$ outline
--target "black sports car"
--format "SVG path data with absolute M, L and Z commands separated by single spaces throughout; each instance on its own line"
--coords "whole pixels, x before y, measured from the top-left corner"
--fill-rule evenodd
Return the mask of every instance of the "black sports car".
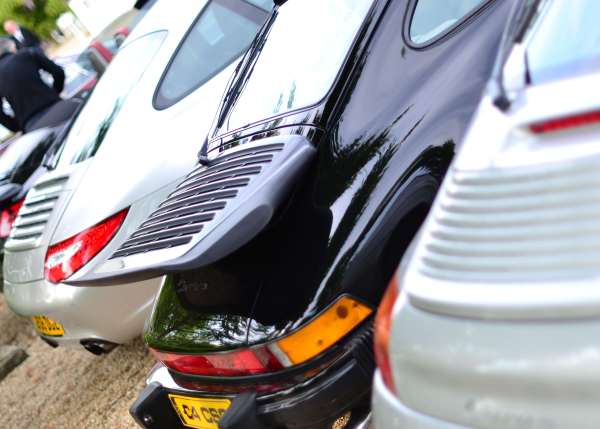
M 144 391 L 131 409 L 134 416 L 143 427 L 312 428 L 363 424 L 368 412 L 372 370 L 372 315 L 396 266 L 429 209 L 453 155 L 467 127 L 491 71 L 505 23 L 514 0 L 292 0 L 275 9 L 237 69 L 219 109 L 212 131 L 199 153 L 199 165 L 101 268 L 97 273 L 80 281 L 107 283 L 168 273 L 144 337 L 159 362 Z

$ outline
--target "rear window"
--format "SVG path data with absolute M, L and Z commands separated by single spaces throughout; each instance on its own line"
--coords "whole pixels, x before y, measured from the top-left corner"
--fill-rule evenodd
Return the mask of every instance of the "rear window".
M 594 72 L 600 71 L 600 26 L 597 21 L 600 14 L 600 2 L 596 0 L 580 0 L 569 2 L 554 1 L 549 3 L 532 23 L 526 52 L 529 77 L 533 84 Z
M 435 39 L 439 36 L 445 33 L 476 9 L 487 0 L 418 0 L 413 14 L 410 26 L 410 38 L 413 43 L 418 44 L 424 44 Z
M 155 56 L 167 35 L 166 30 L 149 34 L 138 39 L 123 47 L 113 60 L 100 80 L 85 106 L 73 124 L 59 155 L 58 166 L 79 163 L 93 156 L 101 145 L 109 129 L 119 113 L 130 92 L 136 85 Z
M 229 118 L 229 129 L 236 129 L 251 123 L 317 103 L 325 96 L 331 87 L 364 20 L 372 5 L 372 0 L 292 0 L 282 6 L 251 72 L 252 74 L 234 107 Z
M 212 0 L 205 7 L 179 47 L 160 82 L 155 95 L 154 107 L 158 109 L 168 108 L 189 94 L 209 80 L 229 65 L 245 51 L 251 42 L 259 28 L 267 16 L 267 10 L 258 6 L 267 1 L 249 0 Z

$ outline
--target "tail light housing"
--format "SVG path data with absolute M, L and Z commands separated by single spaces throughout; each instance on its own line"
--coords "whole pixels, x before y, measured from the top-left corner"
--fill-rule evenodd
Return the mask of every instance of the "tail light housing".
M 45 259 L 45 278 L 53 283 L 57 283 L 69 277 L 81 268 L 100 252 L 115 235 L 125 218 L 128 210 L 126 209 L 78 234 L 63 241 L 49 247 Z
M 302 327 L 288 335 L 278 340 L 256 346 L 220 353 L 194 354 L 184 354 L 160 351 L 150 348 L 153 355 L 170 369 L 184 374 L 210 376 L 235 377 L 256 375 L 272 373 L 304 363 L 317 356 L 332 346 L 348 334 L 372 314 L 372 309 L 348 296 L 342 296 L 328 308 Z
M 24 198 L 3 210 L 0 215 L 0 238 L 4 239 L 8 237 L 15 221 L 19 211 L 24 203 Z
M 389 352 L 390 334 L 393 310 L 398 297 L 398 285 L 396 275 L 391 281 L 380 305 L 375 320 L 375 341 L 374 348 L 376 361 L 383 380 L 390 391 L 395 392 L 395 387 L 391 368 Z

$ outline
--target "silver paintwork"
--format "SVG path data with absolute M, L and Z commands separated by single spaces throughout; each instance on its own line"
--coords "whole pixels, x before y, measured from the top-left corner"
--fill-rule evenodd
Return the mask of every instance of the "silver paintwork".
M 600 201 L 595 190 L 600 178 L 597 172 L 600 165 L 600 147 L 597 143 L 600 127 L 596 125 L 543 135 L 535 135 L 527 131 L 527 124 L 597 109 L 600 104 L 588 89 L 600 83 L 600 73 L 579 78 L 532 87 L 520 94 L 515 104 L 522 107 L 502 115 L 487 97 L 483 100 L 460 153 L 448 174 L 433 209 L 422 230 L 411 265 L 402 280 L 412 304 L 433 312 L 465 317 L 508 319 L 546 319 L 600 316 L 600 290 L 595 283 L 600 274 L 600 231 L 595 221 L 600 212 Z
M 166 30 L 168 34 L 157 53 L 139 81 L 129 94 L 96 155 L 87 161 L 52 171 L 38 181 L 37 187 L 58 176 L 68 176 L 41 236 L 28 243 L 14 241 L 6 247 L 4 270 L 5 278 L 5 296 L 11 308 L 23 316 L 45 315 L 61 323 L 65 329 L 65 336 L 53 339 L 62 344 L 76 344 L 82 339 L 97 338 L 121 344 L 141 334 L 161 278 L 109 287 L 55 285 L 43 279 L 43 265 L 47 246 L 65 240 L 129 206 L 127 218 L 111 242 L 93 259 L 73 276 L 79 276 L 94 270 L 98 264 L 107 259 L 196 164 L 196 155 L 209 128 L 217 106 L 235 64 L 228 67 L 204 85 L 170 108 L 158 111 L 151 106 L 154 90 L 175 50 L 207 0 L 161 0 L 153 7 L 128 38 L 126 45 L 149 33 Z
M 392 392 L 387 389 L 384 384 L 379 371 L 376 371 L 374 379 L 374 385 L 372 407 L 373 411 L 372 424 L 372 428 L 391 429 L 476 429 L 457 425 L 452 423 L 443 421 L 435 418 L 415 411 L 409 408 L 399 401 Z
M 596 224 L 600 209 L 597 186 L 600 182 L 600 125 L 594 124 L 541 135 L 528 131 L 531 123 L 600 109 L 600 102 L 590 90 L 600 84 L 600 73 L 528 87 L 514 95 L 513 108 L 502 114 L 487 96 L 483 99 L 461 149 L 446 178 L 428 218 L 396 275 L 402 292 L 393 309 L 390 348 L 390 360 L 397 394 L 391 394 L 376 375 L 373 404 L 376 428 L 464 429 L 590 429 L 600 427 L 599 399 L 600 353 L 600 262 L 600 231 Z

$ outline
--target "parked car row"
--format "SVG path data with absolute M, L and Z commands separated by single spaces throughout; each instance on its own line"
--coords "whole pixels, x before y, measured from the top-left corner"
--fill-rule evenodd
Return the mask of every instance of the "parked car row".
M 466 137 L 424 225 L 397 272 L 381 310 L 377 344 L 381 355 L 375 382 L 375 427 L 443 429 L 528 427 L 533 428 L 596 428 L 600 423 L 596 374 L 600 364 L 596 331 L 599 324 L 597 198 L 594 188 L 598 175 L 599 102 L 591 90 L 599 79 L 598 68 L 600 30 L 595 23 L 600 4 L 591 0 L 577 2 L 543 1 L 523 2 L 511 20 L 488 91 L 483 96 Z
M 365 428 L 417 428 L 596 427 L 592 405 L 597 396 L 591 376 L 598 361 L 594 343 L 574 332 L 595 330 L 595 195 L 583 187 L 595 184 L 594 138 L 600 117 L 590 87 L 595 81 L 598 6 L 591 0 L 572 5 L 550 0 L 186 0 L 158 0 L 127 38 L 83 108 L 45 164 L 48 171 L 38 177 L 19 208 L 5 246 L 4 294 L 14 312 L 32 317 L 39 336 L 52 346 L 80 345 L 99 355 L 141 334 L 157 362 L 130 413 L 144 428 Z M 576 411 L 568 407 L 574 398 L 583 398 Z

